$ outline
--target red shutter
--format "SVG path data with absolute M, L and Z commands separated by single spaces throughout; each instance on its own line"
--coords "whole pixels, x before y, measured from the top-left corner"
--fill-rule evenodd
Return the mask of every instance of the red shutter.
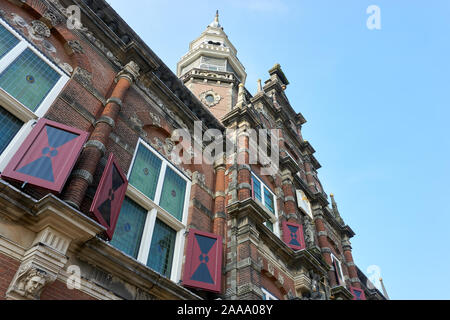
M 183 284 L 184 286 L 219 293 L 221 292 L 222 266 L 222 237 L 217 235 L 190 229 L 186 251 L 186 259 L 184 269 Z
M 25 182 L 31 185 L 37 186 L 56 193 L 60 194 L 78 158 L 83 146 L 87 139 L 89 133 L 45 119 L 41 119 L 36 125 L 31 132 L 12 159 L 2 174 L 2 178 L 16 181 Z
M 128 182 L 126 177 L 116 162 L 113 154 L 111 154 L 96 192 L 90 211 L 96 218 L 100 224 L 107 228 L 107 235 L 111 241 L 113 236 L 128 186 Z
M 350 290 L 355 299 L 352 300 L 366 300 L 366 297 L 364 291 L 361 289 L 353 287 L 350 287 Z
M 306 246 L 304 238 L 303 227 L 302 225 L 288 222 L 285 221 L 283 224 L 283 238 L 285 243 L 291 248 L 296 251 L 298 251 L 306 249 Z

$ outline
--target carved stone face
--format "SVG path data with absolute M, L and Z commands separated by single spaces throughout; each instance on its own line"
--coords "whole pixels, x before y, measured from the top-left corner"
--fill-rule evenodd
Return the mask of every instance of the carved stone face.
M 45 280 L 42 278 L 38 276 L 33 276 L 26 284 L 25 288 L 25 292 L 30 295 L 35 295 L 45 284 Z

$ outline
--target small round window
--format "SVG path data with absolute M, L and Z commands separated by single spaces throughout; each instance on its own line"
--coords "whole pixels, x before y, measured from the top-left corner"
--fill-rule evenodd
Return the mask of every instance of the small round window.
M 207 94 L 209 95 L 206 95 L 205 99 L 208 104 L 213 104 L 215 101 L 215 97 L 211 94 Z

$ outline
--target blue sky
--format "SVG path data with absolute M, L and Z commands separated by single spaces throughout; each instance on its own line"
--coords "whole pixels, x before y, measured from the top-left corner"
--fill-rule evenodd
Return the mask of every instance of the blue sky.
M 216 9 L 220 9 L 220 21 L 248 72 L 247 88 L 255 93 L 257 79 L 267 80 L 269 68 L 279 62 L 291 83 L 287 91 L 292 106 L 308 120 L 303 130 L 304 136 L 317 150 L 316 156 L 323 167 L 319 173 L 327 193 L 335 193 L 342 216 L 358 235 L 352 241 L 355 261 L 364 272 L 371 265 L 379 266 L 391 299 L 450 299 L 449 286 L 450 256 L 448 247 L 450 218 L 449 187 L 450 176 L 448 127 L 450 94 L 450 18 L 450 1 L 446 0 L 341 0 L 236 0 L 220 1 L 110 0 L 109 2 L 174 72 L 179 59 L 187 52 L 189 42 L 199 36 L 213 19 Z M 365 26 L 369 16 L 365 11 L 371 4 L 381 8 L 382 30 L 370 30 Z

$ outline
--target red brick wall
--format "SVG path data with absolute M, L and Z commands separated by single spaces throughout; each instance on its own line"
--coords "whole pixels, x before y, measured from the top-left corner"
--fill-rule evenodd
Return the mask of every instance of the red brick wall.
M 20 264 L 18 261 L 7 256 L 2 254 L 0 254 L 0 300 L 5 300 L 6 298 L 6 293 L 10 284 L 11 283 Z

